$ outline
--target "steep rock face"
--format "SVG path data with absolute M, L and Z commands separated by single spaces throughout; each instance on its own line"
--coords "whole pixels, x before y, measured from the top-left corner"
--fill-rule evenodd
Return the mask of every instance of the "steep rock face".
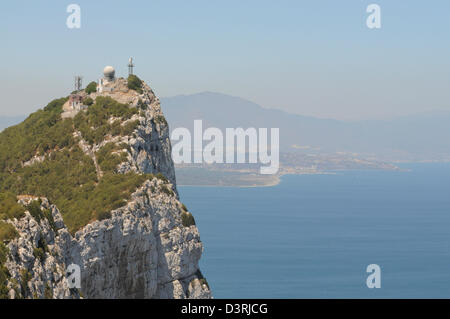
M 58 235 L 50 225 L 49 220 L 45 219 L 38 221 L 27 211 L 24 217 L 19 220 L 7 221 L 15 226 L 18 232 L 19 236 L 8 244 L 9 252 L 9 257 L 5 265 L 9 271 L 11 278 L 8 286 L 10 289 L 9 298 L 80 298 L 78 291 L 71 291 L 65 278 L 66 274 L 65 257 L 67 253 L 60 245 L 60 239 L 57 238 Z M 44 199 L 41 205 L 41 209 L 50 209 L 57 226 L 64 229 L 61 216 L 57 208 Z M 32 199 L 20 201 L 24 204 L 29 204 Z M 43 255 L 37 255 L 38 249 L 42 249 Z
M 135 191 L 126 205 L 111 212 L 110 218 L 92 222 L 71 236 L 57 207 L 49 203 L 45 198 L 41 198 L 41 210 L 51 210 L 51 218 L 36 218 L 27 211 L 24 218 L 7 221 L 15 226 L 19 234 L 17 238 L 8 243 L 9 255 L 6 265 L 11 276 L 8 285 L 11 298 L 210 298 L 211 292 L 198 267 L 203 248 L 196 224 L 183 222 L 183 214 L 188 214 L 178 199 L 174 167 L 172 160 L 168 125 L 162 113 L 158 99 L 147 85 L 143 84 L 141 93 L 124 88 L 124 79 L 116 79 L 117 90 L 104 93 L 92 93 L 89 97 L 104 95 L 111 96 L 120 102 L 125 102 L 132 106 L 139 106 L 141 113 L 128 121 L 140 121 L 131 136 L 111 137 L 97 145 L 89 146 L 81 139 L 80 145 L 84 152 L 95 159 L 95 153 L 107 143 L 126 144 L 127 161 L 118 165 L 116 172 L 161 173 L 162 177 L 153 177 Z M 69 289 L 66 271 L 70 264 L 79 265 L 81 272 L 81 289 Z M 37 198 L 21 199 L 22 204 L 28 204 Z
M 76 234 L 68 249 L 71 253 L 67 260 L 80 265 L 82 269 L 82 290 L 84 295 L 89 298 L 185 298 L 191 296 L 188 285 L 192 282 L 192 287 L 198 279 L 198 263 L 203 249 L 197 228 L 193 226 L 186 227 L 182 225 L 181 216 L 183 210 L 180 202 L 175 198 L 175 194 L 171 195 L 159 191 L 159 188 L 164 187 L 165 183 L 155 178 L 151 181 L 147 181 L 132 197 L 132 201 L 125 207 L 112 212 L 112 218 L 90 224 Z M 175 292 L 166 284 L 177 284 L 182 282 L 187 284 L 181 292 Z M 209 291 L 206 285 L 192 294 L 209 297 Z
M 171 155 L 171 145 L 170 141 L 169 128 L 162 112 L 159 99 L 154 94 L 152 90 L 145 84 L 143 86 L 143 93 L 141 96 L 141 100 L 144 105 L 148 105 L 144 110 L 144 116 L 139 118 L 140 124 L 136 131 L 136 138 L 129 139 L 129 144 L 133 150 L 129 162 L 130 166 L 138 172 L 151 173 L 156 173 L 160 172 L 169 179 L 174 186 L 176 185 L 175 170 Z M 128 171 L 124 168 L 123 172 Z M 173 188 L 176 192 L 176 187 Z

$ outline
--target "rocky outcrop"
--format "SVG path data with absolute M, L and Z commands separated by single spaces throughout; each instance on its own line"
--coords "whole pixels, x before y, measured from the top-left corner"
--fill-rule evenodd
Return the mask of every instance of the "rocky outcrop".
M 128 160 L 120 165 L 116 170 L 120 173 L 126 173 L 130 171 L 155 174 L 162 173 L 174 186 L 174 190 L 176 193 L 176 179 L 174 166 L 171 155 L 171 148 L 169 128 L 162 111 L 159 99 L 147 84 L 142 83 L 142 94 L 127 88 L 125 79 L 116 79 L 114 86 L 115 90 L 98 93 L 92 93 L 86 97 L 94 99 L 99 96 L 107 96 L 112 98 L 131 107 L 138 107 L 141 111 L 139 115 L 135 115 L 127 121 L 122 123 L 122 127 L 129 122 L 139 121 L 139 124 L 133 134 L 126 136 L 122 136 L 108 137 L 100 143 L 93 145 L 91 148 L 86 141 L 81 140 L 80 146 L 88 156 L 93 157 L 96 152 L 102 147 L 111 142 L 118 145 L 124 143 L 130 147 L 124 150 L 128 155 Z M 67 102 L 63 107 L 65 109 L 69 108 Z M 80 132 L 76 132 L 75 135 L 81 137 Z M 115 119 L 111 118 L 111 122 Z
M 18 232 L 18 237 L 8 244 L 9 256 L 5 265 L 9 272 L 11 277 L 8 285 L 10 289 L 9 295 L 11 299 L 18 298 L 80 298 L 78 291 L 70 291 L 66 277 L 65 255 L 68 253 L 63 250 L 59 243 L 58 234 L 51 226 L 49 219 L 43 219 L 39 221 L 32 217 L 29 211 L 25 211 L 25 216 L 19 220 L 15 219 L 7 222 L 15 226 Z M 58 210 L 54 205 L 50 205 L 45 198 L 41 205 L 41 209 L 50 209 L 52 215 L 57 222 L 57 225 L 63 229 L 65 228 Z M 24 204 L 29 204 L 35 198 L 19 200 Z
M 203 249 L 196 223 L 184 221 L 183 215 L 190 214 L 178 199 L 174 167 L 172 160 L 168 126 L 162 113 L 159 101 L 147 85 L 143 83 L 142 94 L 127 89 L 118 81 L 119 91 L 115 97 L 121 102 L 125 101 L 132 106 L 138 105 L 142 112 L 129 120 L 138 120 L 139 124 L 130 136 L 110 137 L 98 145 L 89 146 L 81 140 L 80 147 L 92 157 L 106 143 L 126 144 L 127 160 L 117 167 L 117 173 L 135 172 L 156 174 L 133 193 L 126 205 L 113 211 L 107 219 L 92 222 L 74 234 L 70 234 L 57 207 L 44 198 L 21 197 L 19 201 L 25 206 L 38 199 L 41 212 L 48 212 L 41 215 L 29 211 L 25 212 L 25 217 L 6 221 L 17 228 L 18 236 L 7 244 L 9 252 L 5 265 L 9 272 L 8 288 L 10 298 L 211 298 L 211 293 L 198 265 Z M 68 265 L 79 265 L 81 273 L 81 288 L 70 290 L 66 272 Z M 91 93 L 93 98 L 99 95 L 114 95 L 113 90 L 106 93 Z
M 184 212 L 182 204 L 175 198 L 175 194 L 168 194 L 159 190 L 169 185 L 156 177 L 146 183 L 132 195 L 132 199 L 126 206 L 112 212 L 112 218 L 91 223 L 72 236 L 64 225 L 60 212 L 43 197 L 40 210 L 51 210 L 53 221 L 43 218 L 39 221 L 27 211 L 24 218 L 7 221 L 15 226 L 20 236 L 8 244 L 10 255 L 6 264 L 11 274 L 10 287 L 10 295 L 13 299 L 18 296 L 40 298 L 48 297 L 57 298 L 77 298 L 81 296 L 88 298 L 210 298 L 211 294 L 207 285 L 199 271 L 198 264 L 203 249 L 198 230 L 195 225 L 183 225 L 181 217 Z M 69 290 L 65 272 L 70 263 L 81 267 L 81 290 Z M 29 277 L 23 290 L 18 283 L 22 283 L 26 272 Z M 43 256 L 35 252 L 42 248 Z M 22 203 L 27 204 L 35 198 Z
M 135 132 L 135 137 L 131 137 L 127 142 L 131 147 L 131 152 L 129 160 L 125 165 L 129 165 L 131 169 L 139 172 L 152 173 L 156 173 L 160 172 L 169 179 L 174 186 L 176 185 L 175 171 L 171 153 L 172 152 L 170 140 L 169 128 L 161 109 L 160 102 L 151 89 L 144 83 L 142 88 L 143 92 L 139 97 L 137 103 L 142 103 L 143 107 L 143 116 L 138 117 L 140 123 Z M 122 169 L 124 173 L 128 169 Z M 176 192 L 176 187 L 173 188 Z

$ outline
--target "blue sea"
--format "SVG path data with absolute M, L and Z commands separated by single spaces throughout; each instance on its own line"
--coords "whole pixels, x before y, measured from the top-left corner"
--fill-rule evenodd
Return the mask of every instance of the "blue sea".
M 433 164 L 402 165 L 407 171 L 352 171 L 340 172 L 334 175 L 294 175 L 284 176 L 280 184 L 274 187 L 248 188 L 216 187 L 179 187 L 181 199 L 194 214 L 205 248 L 200 265 L 215 298 L 450 298 L 450 164 Z M 366 269 L 369 264 L 378 264 L 381 268 L 381 288 L 369 289 L 366 284 Z

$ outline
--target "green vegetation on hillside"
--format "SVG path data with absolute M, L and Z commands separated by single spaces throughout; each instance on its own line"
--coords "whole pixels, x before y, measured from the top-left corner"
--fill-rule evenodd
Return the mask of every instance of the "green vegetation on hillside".
M 4 192 L 6 193 L 0 193 L 0 220 L 12 219 L 15 218 L 19 219 L 23 216 L 25 211 L 24 207 L 18 204 L 16 196 L 12 193 L 8 192 Z
M 160 186 L 160 188 L 161 192 L 162 192 L 169 196 L 173 196 L 176 194 L 172 191 L 174 190 L 169 189 L 167 185 L 164 184 Z
M 44 196 L 57 205 L 63 215 L 66 224 L 71 232 L 75 231 L 113 209 L 121 207 L 135 189 L 141 185 L 150 175 L 139 175 L 132 173 L 124 175 L 111 173 L 104 167 L 106 172 L 102 179 L 98 181 L 93 161 L 81 151 L 80 147 L 76 146 L 71 150 L 64 150 L 58 153 L 53 153 L 50 159 L 32 166 L 26 167 L 18 175 L 15 183 L 5 186 L 17 194 L 30 194 L 38 196 Z M 27 209 L 39 220 L 42 213 L 30 205 Z
M 93 81 L 89 83 L 85 89 L 85 92 L 88 94 L 96 92 L 97 88 L 97 83 L 94 81 Z
M 37 200 L 33 200 L 30 204 L 26 206 L 26 210 L 28 210 L 30 214 L 35 220 L 39 222 L 44 219 L 46 219 L 49 223 L 50 226 L 56 233 L 57 229 L 53 216 L 50 209 L 42 210 L 41 207 L 41 203 L 42 205 L 41 199 Z
M 115 167 L 126 158 L 122 154 L 114 155 L 110 153 L 116 151 L 117 147 L 106 144 L 97 154 L 104 175 L 99 181 L 93 160 L 80 149 L 78 142 L 73 136 L 74 131 L 79 129 L 83 138 L 92 144 L 103 140 L 107 134 L 118 135 L 132 132 L 139 123 L 132 121 L 123 127 L 119 124 L 138 112 L 138 108 L 131 108 L 108 97 L 97 97 L 94 103 L 85 112 L 81 112 L 73 119 L 61 119 L 62 106 L 68 99 L 64 98 L 50 102 L 44 109 L 32 114 L 23 122 L 0 133 L 0 219 L 19 218 L 24 212 L 24 208 L 17 204 L 17 195 L 29 195 L 46 197 L 60 209 L 67 227 L 73 233 L 93 220 L 101 219 L 109 217 L 109 212 L 124 205 L 131 195 L 146 180 L 154 177 L 150 175 L 132 173 L 126 174 L 115 174 Z M 53 228 L 51 212 L 40 209 L 40 202 L 29 204 L 27 210 L 38 219 L 47 218 Z M 22 164 L 34 157 L 45 155 L 45 160 L 27 166 Z M 109 124 L 108 119 L 112 117 L 117 118 L 115 124 Z M 11 234 L 6 228 L 7 234 Z
M 34 155 L 41 156 L 54 149 L 61 149 L 65 147 L 70 147 L 75 143 L 71 134 L 72 130 L 72 121 L 69 119 L 62 121 L 60 115 L 62 111 L 62 106 L 67 100 L 65 97 L 51 102 L 45 108 L 30 115 L 25 121 L 18 125 L 5 129 L 0 135 L 0 174 L 7 172 L 11 174 L 21 168 L 23 162 L 30 160 Z
M 137 108 L 142 109 L 140 110 L 145 110 L 147 107 L 145 103 L 140 99 L 139 99 L 137 104 Z
M 8 242 L 13 239 L 18 235 L 17 231 L 14 226 L 8 223 L 1 221 L 0 222 L 0 242 Z
M 20 279 L 21 295 L 23 296 L 27 296 L 29 293 L 28 283 L 32 278 L 32 276 L 28 269 L 24 268 L 20 270 Z
M 182 223 L 184 227 L 189 227 L 195 225 L 196 225 L 195 220 L 192 214 L 188 212 L 182 212 L 181 217 L 182 219 Z
M 41 233 L 41 236 L 38 242 L 38 243 L 37 247 L 34 248 L 33 253 L 34 257 L 42 262 L 45 260 L 45 256 L 49 251 L 48 245 L 47 244 Z
M 120 123 L 131 118 L 134 114 L 138 114 L 138 108 L 131 108 L 124 104 L 122 104 L 109 97 L 104 97 L 100 96 L 96 98 L 95 103 L 88 108 L 86 112 L 79 112 L 73 120 L 75 128 L 81 132 L 84 139 L 91 144 L 98 143 L 104 140 L 105 136 L 109 134 L 113 136 L 118 135 L 125 135 L 129 134 L 139 125 L 139 121 L 133 121 L 130 125 L 122 127 Z M 108 121 L 112 117 L 117 118 L 117 120 L 112 123 Z
M 92 98 L 88 97 L 84 99 L 83 102 L 84 105 L 89 106 L 93 104 L 94 102 L 94 100 Z
M 128 80 L 127 78 L 128 83 L 127 85 L 129 89 L 135 90 L 136 91 L 141 94 L 143 93 L 142 86 L 142 80 L 141 80 L 135 75 L 129 75 Z
M 96 154 L 97 161 L 102 171 L 107 171 L 114 172 L 116 167 L 121 163 L 127 161 L 127 153 L 120 151 L 127 148 L 127 144 L 117 145 L 113 143 L 108 143 L 99 150 Z
M 8 294 L 9 290 L 7 286 L 8 280 L 10 278 L 10 274 L 8 270 L 4 264 L 6 261 L 9 253 L 9 249 L 0 241 L 0 299 L 9 299 L 9 298 Z

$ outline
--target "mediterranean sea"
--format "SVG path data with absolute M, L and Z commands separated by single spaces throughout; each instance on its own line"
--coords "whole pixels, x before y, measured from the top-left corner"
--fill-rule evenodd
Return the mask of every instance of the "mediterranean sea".
M 400 167 L 408 171 L 346 171 L 328 175 L 293 175 L 283 176 L 280 184 L 273 187 L 242 188 L 224 187 L 179 187 L 181 199 L 194 215 L 205 248 L 200 265 L 215 298 L 450 298 L 450 164 L 446 163 L 434 164 L 405 164 Z M 366 268 L 370 263 L 381 266 L 381 289 L 369 289 L 366 285 Z

